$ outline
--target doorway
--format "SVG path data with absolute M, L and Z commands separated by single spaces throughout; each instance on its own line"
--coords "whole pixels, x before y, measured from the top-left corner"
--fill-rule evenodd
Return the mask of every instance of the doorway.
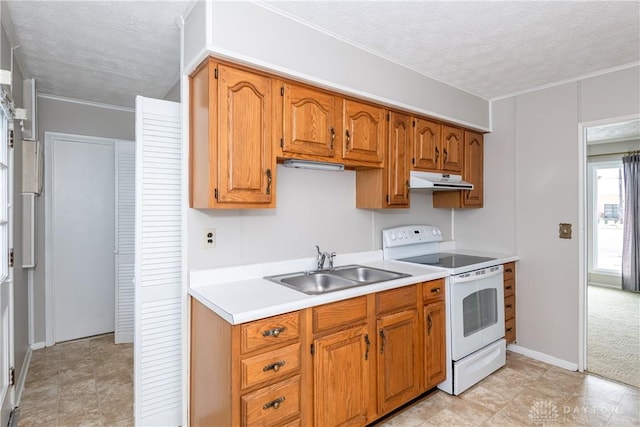
M 640 356 L 640 294 L 622 290 L 621 271 L 624 220 L 623 215 L 625 203 L 622 158 L 627 152 L 640 148 L 640 120 L 632 119 L 584 126 L 582 147 L 585 155 L 584 215 L 585 237 L 583 254 L 587 256 L 583 276 L 584 307 L 582 324 L 584 329 L 581 368 L 587 371 L 613 380 L 640 387 L 640 368 L 635 362 Z
M 45 249 L 46 345 L 102 334 L 114 332 L 116 307 L 116 148 L 118 140 L 65 134 L 46 133 L 45 138 Z

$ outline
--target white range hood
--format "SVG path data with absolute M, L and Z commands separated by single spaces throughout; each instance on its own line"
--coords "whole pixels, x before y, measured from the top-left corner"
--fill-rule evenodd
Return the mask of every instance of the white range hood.
M 474 188 L 473 184 L 462 180 L 461 175 L 435 173 L 415 171 L 410 171 L 410 189 L 413 190 L 449 191 L 458 190 L 471 190 Z

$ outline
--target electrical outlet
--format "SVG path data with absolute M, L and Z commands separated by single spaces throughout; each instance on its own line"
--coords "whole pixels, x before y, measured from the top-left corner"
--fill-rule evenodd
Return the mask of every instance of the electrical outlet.
M 211 248 L 215 248 L 216 246 L 216 232 L 214 228 L 210 228 L 205 230 L 204 241 L 204 246 L 206 249 Z

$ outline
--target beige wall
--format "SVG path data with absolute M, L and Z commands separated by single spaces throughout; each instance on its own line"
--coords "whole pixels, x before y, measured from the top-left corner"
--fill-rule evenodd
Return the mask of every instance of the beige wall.
M 640 66 L 492 102 L 493 132 L 486 137 L 485 160 L 485 208 L 481 211 L 456 213 L 455 228 L 458 245 L 476 247 L 485 241 L 487 246 L 497 250 L 511 246 L 521 258 L 517 270 L 517 342 L 520 346 L 572 364 L 578 364 L 579 350 L 579 299 L 580 283 L 578 235 L 579 205 L 579 124 L 594 121 L 640 114 Z M 573 224 L 573 240 L 558 239 L 558 225 L 561 221 Z
M 46 132 L 53 132 L 128 140 L 134 140 L 134 114 L 132 110 L 84 103 L 73 100 L 45 96 L 38 96 L 38 129 L 40 141 L 44 144 Z M 44 244 L 45 235 L 44 202 L 44 190 L 38 200 L 37 225 L 37 264 L 34 276 L 34 343 L 45 343 L 45 290 L 44 275 L 45 267 Z

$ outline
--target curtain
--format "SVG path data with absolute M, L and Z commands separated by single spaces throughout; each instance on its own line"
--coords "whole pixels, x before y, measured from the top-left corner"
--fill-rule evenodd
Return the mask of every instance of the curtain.
M 622 158 L 623 163 L 625 202 L 623 217 L 624 224 L 623 229 L 622 275 L 622 289 L 632 291 L 640 292 L 640 151 L 635 151 L 630 153 Z

